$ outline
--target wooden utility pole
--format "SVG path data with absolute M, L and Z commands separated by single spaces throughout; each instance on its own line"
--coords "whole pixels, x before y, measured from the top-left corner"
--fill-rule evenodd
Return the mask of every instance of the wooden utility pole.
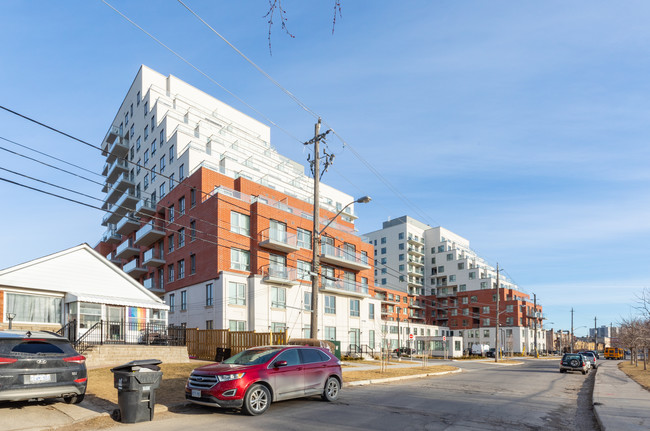
M 320 171 L 320 151 L 319 144 L 320 140 L 319 135 L 320 133 L 321 119 L 319 118 L 315 126 L 315 130 L 313 142 L 314 144 L 314 157 L 312 169 L 314 181 L 313 212 L 312 252 L 312 291 L 310 333 L 310 338 L 314 339 L 318 339 L 318 324 L 319 282 L 320 268 L 319 270 L 320 235 L 319 193 Z
M 597 339 L 598 341 L 597 328 L 597 317 L 594 317 L 594 340 L 595 344 L 594 351 L 598 352 L 598 346 Z
M 536 306 L 536 294 L 532 294 L 534 295 L 534 309 L 533 311 L 535 320 L 534 321 L 534 337 L 535 357 L 538 358 L 539 356 L 538 352 L 537 333 L 537 324 L 538 318 Z
M 570 353 L 573 353 L 574 351 L 574 325 L 573 320 L 574 314 L 574 310 L 572 307 L 571 312 L 571 330 L 570 349 Z
M 499 322 L 499 308 L 500 303 L 499 286 L 500 281 L 499 280 L 499 265 L 497 261 L 496 276 L 496 293 L 497 291 L 496 298 L 496 335 L 495 339 L 496 343 L 495 350 L 495 362 L 499 362 L 500 348 L 499 342 L 500 340 L 499 333 L 500 329 Z

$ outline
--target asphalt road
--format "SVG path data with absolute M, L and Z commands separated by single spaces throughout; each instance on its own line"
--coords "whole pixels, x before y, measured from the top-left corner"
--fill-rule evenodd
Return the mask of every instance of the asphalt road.
M 345 388 L 338 402 L 328 404 L 316 398 L 275 403 L 262 417 L 247 417 L 235 412 L 221 411 L 199 406 L 193 406 L 157 417 L 154 422 L 129 425 L 129 430 L 153 430 L 160 431 L 184 429 L 201 430 L 227 429 L 231 431 L 255 429 L 274 430 L 425 430 L 429 431 L 442 430 L 567 430 L 590 431 L 599 429 L 593 414 L 591 398 L 594 380 L 593 370 L 587 377 L 579 373 L 559 374 L 557 361 L 526 360 L 523 365 L 500 366 L 489 363 L 458 363 L 466 372 L 446 376 L 402 381 L 394 383 Z

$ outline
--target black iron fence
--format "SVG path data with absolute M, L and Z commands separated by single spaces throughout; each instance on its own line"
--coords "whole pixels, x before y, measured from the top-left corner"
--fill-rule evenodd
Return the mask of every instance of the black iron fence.
M 74 339 L 74 344 L 76 349 L 81 352 L 85 350 L 92 345 L 102 345 L 106 344 L 125 345 L 150 345 L 183 346 L 186 344 L 186 338 L 185 327 L 178 327 L 155 323 L 123 322 L 117 322 L 101 320 L 89 328 L 80 328 L 77 333 L 78 337 Z M 75 330 L 63 327 L 62 330 L 62 335 L 73 333 Z

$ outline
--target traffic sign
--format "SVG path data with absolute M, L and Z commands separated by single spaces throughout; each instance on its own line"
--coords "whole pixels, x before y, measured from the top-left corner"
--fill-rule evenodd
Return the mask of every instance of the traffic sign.
M 443 336 L 443 341 L 446 341 L 446 336 Z
M 413 334 L 409 334 L 409 339 L 411 339 L 411 341 L 414 337 L 414 335 Z

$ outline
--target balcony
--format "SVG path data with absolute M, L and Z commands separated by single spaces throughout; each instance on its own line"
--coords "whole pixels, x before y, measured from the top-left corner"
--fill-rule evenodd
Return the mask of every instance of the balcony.
M 417 236 L 416 236 L 409 234 L 407 239 L 410 244 L 418 245 L 420 246 L 424 246 L 424 239 Z
M 102 239 L 103 242 L 111 244 L 119 244 L 121 241 L 121 235 L 117 232 L 115 227 L 114 226 L 110 226 L 108 230 L 103 234 Z
M 127 173 L 129 169 L 127 160 L 118 159 L 112 164 L 111 164 L 106 175 L 106 182 L 111 183 L 115 182 L 120 175 Z
M 368 285 L 346 280 L 332 280 L 321 277 L 321 284 L 320 291 L 323 293 L 332 293 L 365 298 L 370 298 L 368 289 Z
M 295 268 L 288 268 L 283 266 L 275 265 L 264 267 L 262 272 L 263 276 L 263 282 L 270 283 L 288 285 L 295 285 L 299 284 L 298 280 L 296 275 L 297 273 Z
M 151 220 L 142 227 L 136 232 L 135 244 L 142 246 L 149 246 L 153 243 L 165 237 L 165 232 L 156 226 L 154 220 Z
M 144 266 L 159 267 L 166 263 L 164 257 L 160 251 L 156 248 L 152 248 L 144 252 L 143 263 Z
M 424 273 L 423 268 L 418 268 L 414 266 L 409 264 L 407 268 L 407 272 L 409 276 L 423 277 L 424 275 Z
M 148 273 L 147 268 L 141 267 L 139 265 L 139 259 L 136 258 L 123 266 L 123 271 L 131 276 L 136 279 L 143 275 Z
M 116 204 L 119 207 L 126 213 L 128 211 L 134 211 L 137 203 L 138 199 L 132 189 L 129 189 L 128 192 L 123 194 Z
M 330 244 L 321 244 L 321 253 L 320 258 L 321 262 L 336 265 L 355 270 L 361 270 L 370 269 L 367 255 L 353 251 L 350 251 L 335 247 Z
M 151 291 L 151 292 L 156 294 L 165 293 L 164 289 L 160 283 L 156 283 L 154 279 L 151 278 L 144 280 L 144 284 L 143 282 L 144 287 Z
M 151 199 L 147 198 L 146 199 L 142 199 L 137 202 L 135 211 L 137 216 L 148 216 L 150 217 L 155 215 L 156 211 L 156 203 L 151 201 Z
M 118 234 L 124 235 L 128 235 L 135 231 L 139 228 L 140 224 L 139 220 L 129 216 L 123 218 L 118 222 L 116 230 Z
M 269 228 L 261 232 L 259 236 L 260 240 L 259 245 L 265 248 L 288 253 L 297 251 L 301 248 L 297 244 L 297 236 L 294 234 L 290 234 L 285 231 L 278 230 Z
M 109 261 L 118 266 L 121 267 L 122 260 L 121 259 L 116 257 L 114 252 L 105 257 L 109 260 Z
M 408 262 L 411 264 L 418 266 L 424 266 L 424 260 L 421 256 L 420 258 L 409 255 L 408 258 Z
M 424 255 L 424 248 L 422 247 L 415 246 L 409 245 L 408 249 L 408 253 L 419 257 L 423 257 Z
M 139 255 L 140 251 L 140 248 L 132 244 L 132 240 L 129 239 L 117 247 L 115 253 L 115 257 L 121 259 L 128 259 L 134 256 Z

